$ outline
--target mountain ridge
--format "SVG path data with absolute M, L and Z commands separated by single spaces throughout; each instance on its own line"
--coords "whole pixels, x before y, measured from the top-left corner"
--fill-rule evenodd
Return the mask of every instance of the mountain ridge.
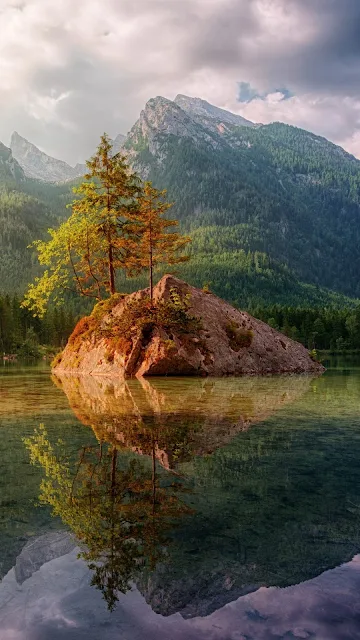
M 24 171 L 27 177 L 48 182 L 62 182 L 80 177 L 86 171 L 86 165 L 78 163 L 74 168 L 64 161 L 54 158 L 43 152 L 25 138 L 20 136 L 15 130 L 11 137 L 10 147 L 13 155 Z

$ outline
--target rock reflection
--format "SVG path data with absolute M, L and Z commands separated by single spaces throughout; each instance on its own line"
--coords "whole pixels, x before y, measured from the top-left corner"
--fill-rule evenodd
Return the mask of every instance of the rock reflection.
M 53 380 L 66 394 L 70 405 L 79 420 L 93 429 L 99 441 L 110 441 L 117 447 L 123 447 L 139 454 L 152 455 L 154 449 L 156 458 L 167 469 L 174 469 L 178 463 L 190 460 L 193 456 L 209 454 L 228 443 L 238 432 L 246 430 L 251 424 L 263 420 L 284 406 L 300 398 L 309 388 L 313 378 L 309 376 L 285 376 L 235 379 L 231 378 L 201 380 L 192 378 L 172 379 L 133 380 L 127 382 L 111 378 L 62 376 L 53 376 Z

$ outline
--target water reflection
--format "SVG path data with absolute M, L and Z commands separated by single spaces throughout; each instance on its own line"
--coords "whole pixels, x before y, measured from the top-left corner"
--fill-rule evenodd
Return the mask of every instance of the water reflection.
M 204 494 L 193 475 L 180 467 L 192 461 L 194 457 L 205 457 L 231 441 L 237 433 L 246 431 L 251 424 L 264 419 L 280 408 L 300 398 L 309 388 L 313 379 L 306 376 L 285 377 L 203 380 L 180 379 L 170 384 L 161 379 L 150 382 L 145 380 L 128 382 L 87 377 L 53 377 L 54 383 L 64 391 L 78 419 L 92 428 L 98 440 L 98 445 L 81 446 L 76 460 L 66 450 L 65 442 L 50 443 L 44 426 L 25 441 L 33 463 L 41 466 L 46 474 L 41 484 L 40 502 L 52 506 L 53 514 L 60 517 L 84 546 L 81 554 L 93 572 L 92 584 L 101 590 L 109 608 L 114 609 L 118 592 L 126 592 L 135 579 L 152 600 L 154 587 L 170 567 L 176 571 L 181 557 L 181 566 L 187 568 L 192 554 L 186 541 L 201 522 L 195 536 L 207 535 L 204 526 L 204 510 L 196 517 L 196 512 Z M 246 562 L 246 545 L 238 539 L 232 562 L 235 567 Z M 255 588 L 251 581 L 238 587 L 230 577 L 225 591 L 245 593 Z M 213 573 L 214 587 L 222 591 L 224 578 Z M 212 533 L 214 541 L 228 536 L 220 534 L 215 526 Z M 197 497 L 191 496 L 190 487 L 197 483 Z M 181 524 L 182 533 L 176 537 L 175 524 Z
M 88 564 L 93 573 L 91 584 L 101 591 L 109 609 L 113 610 L 118 599 L 118 592 L 124 593 L 130 589 L 130 584 L 145 567 L 152 570 L 166 552 L 166 546 L 169 542 L 168 531 L 174 528 L 177 519 L 190 513 L 190 507 L 184 503 L 181 496 L 186 490 L 179 477 L 159 472 L 156 465 L 154 439 L 152 446 L 151 464 L 145 459 L 120 458 L 116 445 L 101 442 L 98 446 L 83 446 L 75 463 L 67 452 L 65 444 L 61 439 L 54 445 L 50 443 L 45 428 L 41 427 L 32 437 L 25 440 L 32 464 L 39 464 L 45 472 L 45 477 L 41 482 L 40 503 L 51 506 L 54 515 L 59 516 L 75 535 L 83 547 L 80 555 Z
M 238 433 L 245 430 L 253 423 L 263 420 L 281 408 L 302 397 L 309 389 L 314 378 L 307 376 L 296 376 L 231 379 L 211 379 L 203 380 L 191 378 L 168 379 L 136 380 L 126 382 L 110 378 L 62 376 L 53 376 L 53 382 L 66 393 L 70 405 L 78 419 L 86 425 L 91 426 L 99 441 L 110 441 L 116 446 L 127 448 L 139 454 L 151 455 L 154 447 L 156 458 L 165 468 L 170 469 L 196 455 L 206 455 L 229 442 Z
M 64 391 L 77 417 L 93 430 L 84 430 L 84 440 L 95 432 L 98 444 L 80 447 L 75 458 L 68 454 L 64 443 L 55 446 L 42 430 L 27 443 L 35 460 L 47 474 L 41 489 L 41 499 L 54 510 L 82 543 L 82 555 L 94 572 L 93 582 L 102 592 L 110 608 L 114 608 L 118 591 L 125 591 L 133 580 L 154 611 L 167 617 L 179 611 L 184 618 L 208 616 L 230 602 L 263 586 L 286 587 L 309 579 L 352 558 L 360 549 L 360 469 L 356 462 L 360 457 L 358 408 L 360 396 L 359 377 L 331 374 L 315 380 L 305 376 L 214 380 L 161 380 L 120 382 L 88 377 L 55 379 L 55 383 Z

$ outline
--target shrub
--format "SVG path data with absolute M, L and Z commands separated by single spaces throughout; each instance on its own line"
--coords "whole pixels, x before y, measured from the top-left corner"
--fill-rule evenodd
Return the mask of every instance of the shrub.
M 78 322 L 69 338 L 68 342 L 71 346 L 78 342 L 79 338 L 83 338 L 96 327 L 96 323 L 94 318 L 90 316 L 85 316 Z
M 201 324 L 200 320 L 188 314 L 189 306 L 189 295 L 182 298 L 175 290 L 171 290 L 170 299 L 166 301 L 162 299 L 159 303 L 151 305 L 150 298 L 146 297 L 141 299 L 130 300 L 126 305 L 121 316 L 110 323 L 100 331 L 103 336 L 110 338 L 117 336 L 126 340 L 130 340 L 140 333 L 145 333 L 149 336 L 156 327 L 163 330 L 171 336 L 172 332 L 181 333 L 193 333 L 201 330 Z
M 242 348 L 248 348 L 252 344 L 253 336 L 254 336 L 253 331 L 250 330 L 240 329 L 238 324 L 234 321 L 230 321 L 225 328 L 226 333 L 228 337 L 230 346 L 233 351 L 238 352 Z
M 126 294 L 116 293 L 109 298 L 105 300 L 98 302 L 94 307 L 91 316 L 97 320 L 101 320 L 105 314 L 110 313 L 115 306 L 126 296 Z

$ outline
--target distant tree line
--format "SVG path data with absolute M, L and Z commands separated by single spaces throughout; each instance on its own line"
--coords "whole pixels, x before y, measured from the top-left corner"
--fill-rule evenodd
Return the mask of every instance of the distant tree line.
M 286 307 L 277 305 L 263 307 L 259 306 L 250 309 L 253 315 L 293 339 L 300 342 L 310 349 L 338 351 L 351 350 L 360 350 L 360 306 L 354 309 L 319 309 Z
M 77 317 L 72 310 L 64 308 L 54 308 L 48 310 L 42 319 L 33 316 L 28 310 L 21 307 L 19 297 L 0 296 L 0 354 L 11 354 L 16 353 L 25 357 L 38 357 L 40 353 L 39 346 L 44 345 L 59 348 L 65 346 L 68 338 L 74 327 Z
M 354 309 L 349 308 L 341 309 L 330 308 L 326 309 L 306 308 L 276 305 L 263 306 L 257 305 L 249 308 L 250 313 L 291 338 L 302 343 L 309 349 L 338 351 L 351 350 L 360 350 L 360 306 Z M 86 311 L 85 307 L 81 309 L 76 307 L 72 304 L 58 308 L 54 307 L 47 310 L 43 318 L 34 317 L 28 310 L 20 306 L 20 299 L 15 296 L 0 296 L 0 353 L 19 353 L 25 356 L 31 356 L 38 355 L 39 345 L 43 345 L 55 348 L 60 348 L 64 346 L 78 319 Z

